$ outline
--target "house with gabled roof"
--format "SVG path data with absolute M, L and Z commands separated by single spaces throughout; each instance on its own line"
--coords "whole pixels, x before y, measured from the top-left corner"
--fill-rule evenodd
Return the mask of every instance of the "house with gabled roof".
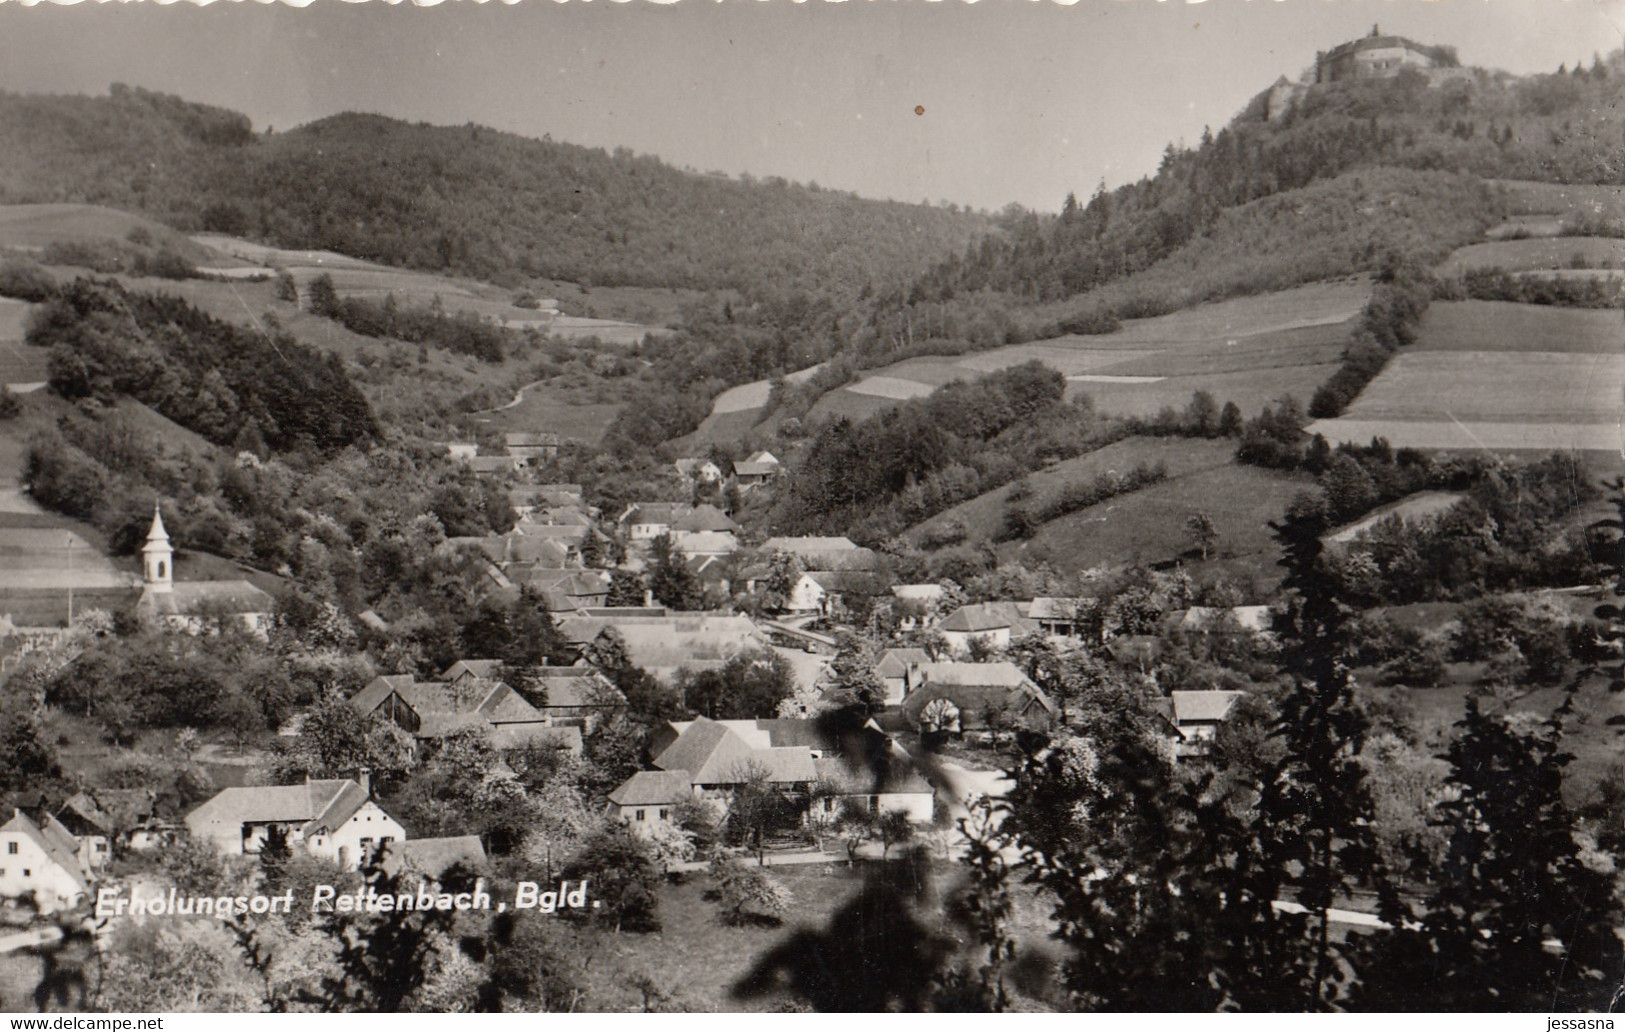
M 884 651 L 874 668 L 886 687 L 885 706 L 899 706 L 911 689 L 922 681 L 921 666 L 934 662 L 931 656 L 925 649 L 913 648 L 891 648 Z
M 689 483 L 715 484 L 723 479 L 723 471 L 713 460 L 701 458 L 679 458 L 672 463 L 677 474 Z
M 184 822 L 193 837 L 212 843 L 220 852 L 230 855 L 259 853 L 274 827 L 286 834 L 290 846 L 333 861 L 344 869 L 357 869 L 387 843 L 406 840 L 406 830 L 372 798 L 369 774 L 363 771 L 359 779 L 306 780 L 303 785 L 226 788 L 188 814 Z
M 12 818 L 0 827 L 0 899 L 30 901 L 40 913 L 50 913 L 75 906 L 87 898 L 94 878 L 89 867 L 80 861 L 80 844 L 62 824 L 51 816 L 37 822 L 17 808 Z
M 363 715 L 381 714 L 412 735 L 419 743 L 432 742 L 469 727 L 484 727 L 496 749 L 515 749 L 531 744 L 558 744 L 579 752 L 581 745 L 579 728 L 555 728 L 547 715 L 536 709 L 508 684 L 469 677 L 454 684 L 415 681 L 407 675 L 377 677 L 350 699 L 350 705 Z
M 554 726 L 578 726 L 589 731 L 600 721 L 625 708 L 626 701 L 619 689 L 594 667 L 582 666 L 544 666 L 532 668 L 528 673 L 531 684 L 540 695 L 527 700 Z
M 608 801 L 614 812 L 636 832 L 648 835 L 657 822 L 672 823 L 678 806 L 695 798 L 694 787 L 687 770 L 637 771 L 608 795 Z
M 671 535 L 675 524 L 691 514 L 695 507 L 687 503 L 673 502 L 638 502 L 629 506 L 616 521 L 631 543 L 646 543 L 663 535 Z
M 1235 706 L 1248 693 L 1236 690 L 1192 690 L 1170 692 L 1172 721 L 1181 739 L 1176 744 L 1177 753 L 1180 757 L 1205 754 L 1209 749 L 1220 728 L 1229 718 Z
M 726 796 L 741 785 L 758 778 L 782 790 L 805 790 L 817 777 L 811 750 L 806 746 L 756 746 L 736 730 L 723 723 L 702 717 L 695 720 L 655 757 L 652 765 L 659 770 L 687 772 L 699 798 Z
M 1039 624 L 1024 613 L 1020 604 L 1015 602 L 989 602 L 962 606 L 942 620 L 938 629 L 954 653 L 961 656 L 971 653 L 972 641 L 979 641 L 991 648 L 1006 648 L 1013 640 L 1039 631 Z
M 1048 726 L 1059 712 L 1053 702 L 1018 666 L 1007 661 L 980 663 L 948 661 L 918 664 L 919 683 L 912 688 L 901 704 L 901 713 L 909 726 L 928 730 L 952 732 L 1023 725 Z
M 732 471 L 734 482 L 744 491 L 769 482 L 783 472 L 783 467 L 779 460 L 768 451 L 759 450 L 746 458 L 732 463 Z
M 56 813 L 56 819 L 77 843 L 77 856 L 82 868 L 93 871 L 107 864 L 111 858 L 111 845 L 116 829 L 116 823 L 112 815 L 106 812 L 90 794 L 80 790 L 65 801 Z

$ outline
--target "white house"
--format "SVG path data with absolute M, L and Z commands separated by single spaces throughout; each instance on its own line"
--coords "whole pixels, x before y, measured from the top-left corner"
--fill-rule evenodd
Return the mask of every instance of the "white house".
M 76 905 L 87 897 L 92 877 L 79 860 L 79 842 L 54 818 L 46 818 L 44 825 L 36 823 L 19 809 L 14 811 L 13 818 L 0 827 L 0 899 L 29 899 L 40 912 L 48 913 Z
M 661 771 L 637 771 L 610 794 L 608 800 L 614 812 L 624 820 L 637 833 L 649 835 L 656 823 L 672 823 L 678 804 L 695 799 L 694 786 L 687 771 L 681 769 Z
M 357 869 L 387 843 L 406 840 L 406 830 L 371 798 L 369 774 L 363 773 L 359 782 L 352 779 L 306 781 L 304 785 L 227 788 L 186 816 L 186 826 L 194 837 L 212 842 L 223 854 L 236 855 L 260 852 L 273 826 L 286 832 L 290 846 L 332 860 L 345 869 Z
M 992 602 L 962 606 L 939 624 L 938 629 L 954 653 L 961 656 L 969 654 L 974 640 L 992 648 L 1005 648 L 1015 639 L 1038 631 L 1040 625 L 1025 615 L 1017 602 Z

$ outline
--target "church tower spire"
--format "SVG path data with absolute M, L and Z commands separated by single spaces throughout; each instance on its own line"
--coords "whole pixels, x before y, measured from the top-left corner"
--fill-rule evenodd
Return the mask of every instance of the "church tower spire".
M 144 582 L 148 592 L 171 592 L 173 588 L 173 549 L 162 521 L 160 509 L 155 502 L 154 517 L 143 551 Z

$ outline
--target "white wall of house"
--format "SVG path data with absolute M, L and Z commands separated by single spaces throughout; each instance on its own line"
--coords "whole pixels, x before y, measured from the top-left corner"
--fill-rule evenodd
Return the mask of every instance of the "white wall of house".
M 820 610 L 826 595 L 825 590 L 812 578 L 803 574 L 790 593 L 786 603 L 787 610 L 802 612 L 816 612 Z
M 633 832 L 646 836 L 653 834 L 653 826 L 658 823 L 672 824 L 673 807 L 669 804 L 638 804 L 617 806 L 617 813 L 628 825 Z
M 995 648 L 1005 648 L 1011 643 L 1011 628 L 1005 627 L 979 632 L 949 631 L 945 629 L 941 632 L 951 651 L 958 656 L 970 655 L 971 650 L 971 640 L 980 639 Z
M 404 827 L 369 799 L 349 820 L 332 832 L 312 836 L 305 844 L 309 853 L 332 860 L 345 869 L 357 869 L 368 852 L 381 846 L 384 841 L 405 841 L 407 837 Z
M 51 912 L 74 905 L 85 893 L 74 873 L 64 869 L 55 861 L 29 836 L 21 833 L 6 833 L 0 836 L 0 898 L 11 899 L 32 897 L 42 912 Z
M 848 796 L 826 796 L 813 801 L 812 805 L 819 811 L 824 819 L 832 819 L 840 813 L 845 801 L 850 798 L 877 815 L 896 811 L 905 813 L 911 823 L 928 824 L 935 818 L 934 792 L 900 792 L 871 794 L 855 793 Z
M 652 540 L 664 534 L 670 534 L 670 524 L 646 522 L 644 523 L 632 523 L 629 527 L 630 538 L 635 541 L 645 541 Z

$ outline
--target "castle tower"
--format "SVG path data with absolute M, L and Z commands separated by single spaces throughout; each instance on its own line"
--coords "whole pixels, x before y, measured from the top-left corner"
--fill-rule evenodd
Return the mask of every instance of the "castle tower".
M 146 591 L 154 593 L 167 593 L 173 591 L 173 549 L 162 521 L 159 506 L 155 504 L 154 518 L 143 551 L 144 579 Z

